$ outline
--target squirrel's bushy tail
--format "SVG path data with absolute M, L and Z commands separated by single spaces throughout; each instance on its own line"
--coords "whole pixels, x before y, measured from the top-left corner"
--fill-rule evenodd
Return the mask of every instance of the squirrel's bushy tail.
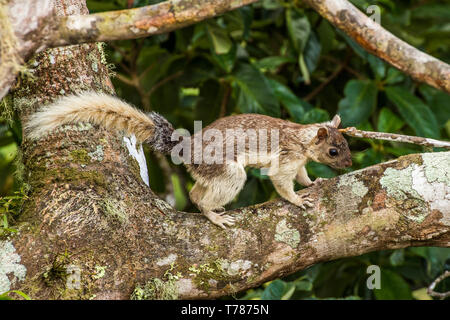
M 128 135 L 135 135 L 138 141 L 147 143 L 156 150 L 165 153 L 169 153 L 174 144 L 171 140 L 171 136 L 174 129 L 170 123 L 162 116 L 153 112 L 146 114 L 118 98 L 105 94 L 93 92 L 85 92 L 81 94 L 66 96 L 44 107 L 39 111 L 33 114 L 25 125 L 25 130 L 28 138 L 34 139 L 38 139 L 62 125 L 83 122 L 87 122 L 99 125 L 110 130 L 122 130 Z

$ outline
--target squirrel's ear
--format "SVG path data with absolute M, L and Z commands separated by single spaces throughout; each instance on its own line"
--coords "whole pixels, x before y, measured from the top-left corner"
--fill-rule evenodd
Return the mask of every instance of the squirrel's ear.
M 338 128 L 341 122 L 341 119 L 339 115 L 337 114 L 336 114 L 331 121 L 331 125 L 336 128 Z
M 322 128 L 319 128 L 317 132 L 317 136 L 318 140 L 317 143 L 321 142 L 326 139 L 328 135 L 328 130 L 324 127 L 320 127 Z

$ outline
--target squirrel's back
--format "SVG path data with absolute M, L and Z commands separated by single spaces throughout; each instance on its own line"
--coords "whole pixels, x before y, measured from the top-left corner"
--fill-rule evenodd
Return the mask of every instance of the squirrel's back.
M 110 95 L 93 92 L 85 92 L 80 94 L 67 96 L 63 97 L 51 104 L 44 107 L 39 111 L 33 114 L 25 125 L 25 129 L 28 138 L 34 139 L 38 139 L 62 125 L 81 122 L 87 122 L 98 125 L 110 130 L 122 130 L 128 135 L 135 135 L 138 141 L 147 143 L 156 150 L 165 153 L 170 152 L 173 146 L 173 142 L 171 142 L 171 136 L 174 129 L 170 123 L 162 116 L 154 112 L 146 114 L 118 98 Z

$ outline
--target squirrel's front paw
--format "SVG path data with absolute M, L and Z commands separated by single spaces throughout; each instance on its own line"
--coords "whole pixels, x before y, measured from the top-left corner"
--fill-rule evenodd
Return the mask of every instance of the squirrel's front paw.
M 319 177 L 318 179 L 317 177 L 311 185 L 312 186 L 319 184 L 329 179 L 325 178 L 321 178 Z
M 314 206 L 312 202 L 314 202 L 314 199 L 310 198 L 309 197 L 309 193 L 303 195 L 299 195 L 291 202 L 293 203 L 297 206 L 305 210 L 306 210 L 306 207 L 312 207 Z
M 208 211 L 203 214 L 214 224 L 224 229 L 228 226 L 233 226 L 235 222 L 235 218 L 231 216 L 227 215 L 223 213 L 219 214 L 212 211 Z

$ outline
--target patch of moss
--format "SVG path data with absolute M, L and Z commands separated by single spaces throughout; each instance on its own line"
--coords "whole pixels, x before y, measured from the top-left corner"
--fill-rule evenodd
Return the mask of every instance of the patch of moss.
M 131 300 L 176 300 L 178 297 L 177 289 L 175 283 L 170 281 L 164 281 L 158 278 L 153 278 L 147 282 L 142 286 L 138 285 L 134 290 L 131 295 Z
M 124 223 L 128 223 L 128 216 L 122 207 L 122 205 L 117 201 L 113 199 L 107 198 L 103 201 L 103 208 L 108 217 L 118 221 L 123 224 Z
M 70 152 L 71 158 L 74 163 L 78 163 L 84 165 L 85 165 L 91 162 L 91 158 L 88 153 L 85 149 L 78 149 Z
M 75 186 L 86 185 L 86 183 L 94 185 L 96 187 L 100 187 L 106 189 L 108 188 L 108 185 L 105 176 L 101 173 L 97 171 L 85 171 L 73 168 L 50 169 L 42 168 L 36 168 L 33 173 L 33 176 L 30 183 L 33 188 L 38 189 L 46 186 L 50 182 L 65 182 L 70 183 Z
M 44 282 L 47 286 L 51 286 L 57 283 L 65 285 L 68 274 L 67 271 L 67 266 L 70 262 L 70 254 L 66 251 L 62 254 L 58 254 L 54 259 L 52 263 L 50 268 L 42 274 L 42 279 L 43 277 Z
M 193 265 L 188 268 L 189 271 L 195 274 L 193 281 L 197 287 L 201 289 L 206 292 L 208 292 L 210 287 L 210 280 L 214 280 L 218 282 L 223 281 L 221 282 L 228 281 L 229 276 L 223 268 L 223 263 L 224 265 L 225 260 L 221 259 L 217 259 L 206 263 L 198 265 Z

